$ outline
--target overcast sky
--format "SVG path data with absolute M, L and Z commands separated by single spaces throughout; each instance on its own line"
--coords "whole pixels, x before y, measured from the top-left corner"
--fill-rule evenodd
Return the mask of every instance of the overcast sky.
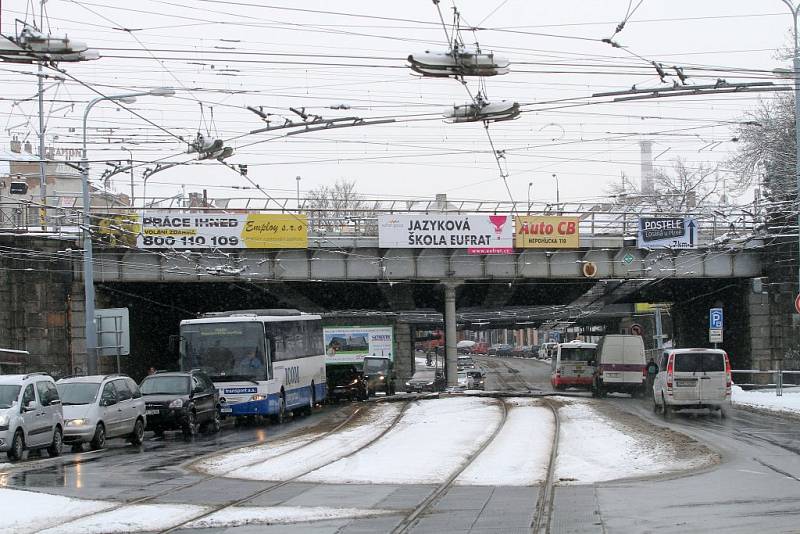
M 89 157 L 94 179 L 105 167 L 103 160 L 128 159 L 127 147 L 140 165 L 135 172 L 137 197 L 142 194 L 142 172 L 151 161 L 192 162 L 185 143 L 199 133 L 228 140 L 235 152 L 229 163 L 248 165 L 248 176 L 273 196 L 294 198 L 297 175 L 303 191 L 344 178 L 356 181 L 359 191 L 369 198 L 429 197 L 446 192 L 452 199 L 509 199 L 482 123 L 447 125 L 440 118 L 447 107 L 468 102 L 467 92 L 456 79 L 422 79 L 407 68 L 406 56 L 427 50 L 446 51 L 447 45 L 435 6 L 429 1 L 397 2 L 336 1 L 110 0 L 77 1 L 51 0 L 46 5 L 45 29 L 88 43 L 105 57 L 86 64 L 61 64 L 72 78 L 47 90 L 48 144 L 73 148 L 79 146 L 83 109 L 92 97 L 169 86 L 179 92 L 174 98 L 142 97 L 130 107 L 151 123 L 109 103 L 100 104 L 91 112 Z M 588 97 L 597 92 L 673 85 L 674 75 L 663 85 L 650 61 L 683 67 L 690 84 L 708 84 L 724 77 L 728 82 L 783 81 L 771 74 L 772 68 L 789 66 L 775 51 L 790 42 L 791 15 L 781 0 L 620 0 L 588 1 L 459 0 L 463 39 L 511 60 L 511 73 L 484 79 L 488 99 L 520 102 L 523 112 L 519 119 L 488 126 L 495 148 L 505 152 L 503 164 L 512 196 L 518 201 L 553 202 L 557 175 L 562 199 L 591 202 L 603 196 L 623 172 L 639 180 L 639 140 L 651 139 L 657 165 L 669 167 L 676 156 L 692 164 L 721 164 L 736 149 L 731 126 L 772 93 L 708 96 L 607 104 Z M 164 196 L 209 188 L 209 196 L 263 196 L 236 173 L 213 162 L 178 166 L 151 176 L 146 194 Z M 36 102 L 16 102 L 36 94 L 35 67 L 0 64 L 2 82 L 0 147 L 7 148 L 12 135 L 35 142 Z M 267 125 L 245 106 L 262 106 L 274 125 L 299 118 L 287 108 L 299 108 L 324 117 L 396 118 L 395 123 L 293 135 L 248 133 Z M 32 21 L 29 1 L 4 0 L 0 32 L 13 36 L 16 19 Z M 633 9 L 624 29 L 613 37 L 620 50 L 602 42 Z M 117 175 L 112 186 L 122 192 L 129 192 L 129 176 Z M 447 23 L 452 22 L 452 2 L 440 3 Z M 471 92 L 479 90 L 479 79 L 467 80 Z

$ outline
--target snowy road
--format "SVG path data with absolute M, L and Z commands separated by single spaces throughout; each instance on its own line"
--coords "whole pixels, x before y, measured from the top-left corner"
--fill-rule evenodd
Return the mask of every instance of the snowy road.
M 547 466 L 554 429 L 553 413 L 541 399 L 453 397 L 407 403 L 357 404 L 325 409 L 280 428 L 269 426 L 227 430 L 219 436 L 200 437 L 190 444 L 171 436 L 164 440 L 148 440 L 144 452 L 120 446 L 101 454 L 34 461 L 0 476 L 0 512 L 5 519 L 0 532 L 139 532 L 168 530 L 210 532 L 392 532 L 399 525 L 409 526 L 408 532 L 530 532 Z M 794 529 L 789 512 L 800 497 L 799 433 L 784 419 L 733 410 L 729 419 L 679 416 L 668 422 L 653 414 L 646 402 L 625 398 L 596 400 L 582 396 L 552 398 L 561 419 L 550 532 L 717 531 L 717 523 L 728 532 L 750 532 L 757 523 L 781 532 Z M 547 390 L 548 365 L 533 361 L 506 359 L 491 370 L 489 380 L 531 390 Z M 713 451 L 675 431 L 686 433 L 712 446 Z M 411 510 L 422 510 L 412 523 L 404 523 Z M 677 528 L 676 509 L 685 515 Z M 708 487 L 724 488 L 709 496 Z M 716 467 L 717 449 L 723 461 Z

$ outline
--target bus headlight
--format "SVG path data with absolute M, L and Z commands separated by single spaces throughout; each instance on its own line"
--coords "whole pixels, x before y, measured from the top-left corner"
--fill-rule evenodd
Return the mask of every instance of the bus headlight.
M 264 400 L 268 397 L 266 395 L 262 394 L 255 394 L 251 396 L 251 400 L 254 401 L 259 401 Z

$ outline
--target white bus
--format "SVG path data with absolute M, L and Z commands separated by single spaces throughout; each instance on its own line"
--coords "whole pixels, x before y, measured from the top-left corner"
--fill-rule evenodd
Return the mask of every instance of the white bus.
M 296 310 L 241 310 L 203 314 L 202 318 L 180 321 L 180 365 L 182 370 L 201 369 L 212 379 L 220 394 L 220 410 L 223 417 L 270 416 L 274 421 L 281 422 L 290 411 L 310 412 L 315 403 L 322 401 L 327 395 L 323 333 L 320 316 L 302 313 Z

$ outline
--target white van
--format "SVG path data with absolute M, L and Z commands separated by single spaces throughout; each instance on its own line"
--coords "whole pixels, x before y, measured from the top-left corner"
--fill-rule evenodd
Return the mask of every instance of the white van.
M 570 342 L 558 344 L 551 362 L 551 386 L 557 390 L 563 390 L 569 387 L 579 387 L 591 389 L 593 378 L 593 368 L 589 363 L 595 361 L 597 344 L 575 340 Z
M 592 392 L 594 396 L 604 396 L 609 392 L 623 392 L 638 396 L 643 395 L 647 375 L 646 366 L 644 344 L 641 337 L 636 335 L 607 335 L 602 337 L 597 346 L 597 357 L 592 386 Z
M 660 359 L 658 372 L 653 385 L 654 410 L 668 416 L 675 410 L 684 409 L 708 409 L 712 411 L 719 411 L 721 416 L 725 417 L 725 410 L 731 407 L 731 368 L 729 358 L 726 352 L 718 349 L 696 348 L 672 349 L 664 353 Z
M 553 352 L 557 345 L 557 343 L 553 342 L 545 342 L 540 345 L 538 355 L 539 359 L 543 359 L 552 358 Z

